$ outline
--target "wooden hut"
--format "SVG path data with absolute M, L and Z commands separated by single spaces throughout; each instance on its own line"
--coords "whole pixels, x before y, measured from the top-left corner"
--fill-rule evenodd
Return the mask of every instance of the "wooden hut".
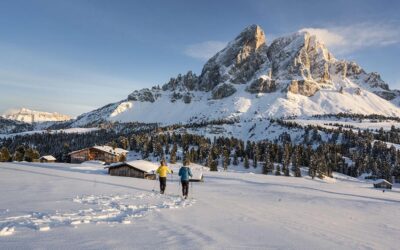
M 109 146 L 95 146 L 93 147 L 87 148 L 76 151 L 74 151 L 70 153 L 69 154 L 71 158 L 71 163 L 81 163 L 85 161 L 90 161 L 95 160 L 102 161 L 106 163 L 112 163 L 119 162 L 122 158 L 126 158 L 126 153 L 127 155 L 128 151 L 120 148 L 113 148 Z
M 51 163 L 56 161 L 56 158 L 54 156 L 50 155 L 46 155 L 39 158 L 39 160 L 40 162 L 45 163 Z
M 384 179 L 378 179 L 373 182 L 374 188 L 392 189 L 392 184 L 386 180 Z
M 147 179 L 155 180 L 156 179 L 156 175 L 155 173 L 158 167 L 159 166 L 151 162 L 143 160 L 136 160 L 134 161 L 124 162 L 111 164 L 110 166 L 106 167 L 107 169 L 108 167 L 108 173 L 113 176 L 120 176 L 140 178 Z

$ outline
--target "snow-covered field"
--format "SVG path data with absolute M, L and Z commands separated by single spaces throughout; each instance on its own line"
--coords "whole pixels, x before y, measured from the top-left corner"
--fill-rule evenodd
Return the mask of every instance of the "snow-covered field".
M 0 163 L 0 249 L 46 248 L 51 249 L 199 249 L 243 248 L 250 249 L 398 249 L 400 242 L 400 191 L 398 187 L 386 192 L 372 188 L 372 184 L 340 175 L 333 181 L 312 180 L 307 177 L 302 178 L 269 176 L 247 173 L 223 172 L 204 172 L 205 183 L 193 183 L 190 200 L 181 199 L 176 175 L 170 177 L 165 196 L 152 191 L 157 186 L 155 181 L 106 175 L 102 165 L 90 164 L 85 165 L 65 164 L 15 163 Z

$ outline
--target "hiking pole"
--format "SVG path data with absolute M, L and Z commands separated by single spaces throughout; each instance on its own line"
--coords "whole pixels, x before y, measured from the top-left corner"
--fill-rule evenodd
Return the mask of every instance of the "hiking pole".
M 155 189 L 157 181 L 157 175 L 155 175 L 155 180 L 154 178 L 155 181 L 153 185 L 153 187 L 152 191 L 155 192 Z M 153 173 L 154 174 L 155 174 L 154 170 Z
M 191 184 L 191 191 L 194 197 L 194 195 L 193 182 L 194 181 L 190 182 Z

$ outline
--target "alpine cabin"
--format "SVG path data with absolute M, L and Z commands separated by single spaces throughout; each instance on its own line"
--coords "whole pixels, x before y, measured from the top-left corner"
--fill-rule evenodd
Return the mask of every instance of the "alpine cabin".
M 126 155 L 129 151 L 119 148 L 115 148 L 108 146 L 95 146 L 93 147 L 87 148 L 75 151 L 69 153 L 71 159 L 71 163 L 82 163 L 82 162 L 95 160 L 102 161 L 109 164 L 109 163 L 113 163 L 117 162 L 122 161 L 126 159 Z
M 392 189 L 392 184 L 386 180 L 384 179 L 379 179 L 373 182 L 374 188 Z

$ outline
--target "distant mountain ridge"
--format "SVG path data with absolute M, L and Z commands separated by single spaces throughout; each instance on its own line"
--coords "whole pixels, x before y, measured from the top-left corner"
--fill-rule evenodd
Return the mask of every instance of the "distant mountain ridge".
M 6 119 L 16 121 L 23 122 L 31 124 L 33 123 L 48 122 L 53 122 L 67 121 L 72 119 L 70 116 L 57 113 L 58 112 L 50 113 L 51 112 L 36 111 L 25 108 L 22 108 L 17 110 L 12 110 L 5 113 L 5 114 L 1 116 Z

